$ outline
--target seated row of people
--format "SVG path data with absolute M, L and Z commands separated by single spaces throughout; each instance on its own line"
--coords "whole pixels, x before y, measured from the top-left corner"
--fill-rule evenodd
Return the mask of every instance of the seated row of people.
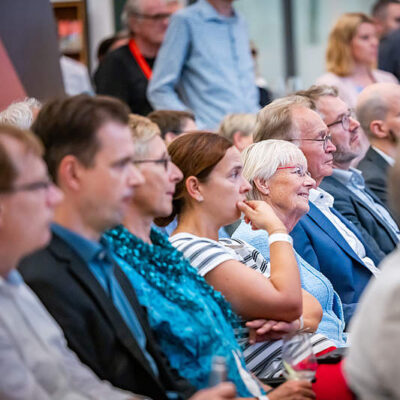
M 358 183 L 350 185 L 356 171 L 346 169 L 357 151 L 358 123 L 331 87 L 313 87 L 309 90 L 273 102 L 259 113 L 255 131 L 255 144 L 248 146 L 241 155 L 228 139 L 210 132 L 196 132 L 174 137 L 167 151 L 158 127 L 144 117 L 130 116 L 129 129 L 127 111 L 117 100 L 84 96 L 50 102 L 40 113 L 33 129 L 45 144 L 45 158 L 51 175 L 65 196 L 57 206 L 52 241 L 46 249 L 29 256 L 19 264 L 21 273 L 63 330 L 70 348 L 101 378 L 122 389 L 158 398 L 185 398 L 207 386 L 213 356 L 222 355 L 228 363 L 228 377 L 235 385 L 239 396 L 263 398 L 266 387 L 250 375 L 250 370 L 262 379 L 282 374 L 281 351 L 283 334 L 299 329 L 300 325 L 314 333 L 311 339 L 315 353 L 347 345 L 344 321 L 351 320 L 361 294 L 370 277 L 379 274 L 377 266 L 387 249 L 382 247 L 377 232 L 370 234 L 369 215 L 360 230 L 333 208 L 334 198 L 318 186 L 334 171 L 341 169 L 352 175 L 347 190 L 361 203 L 366 202 L 386 232 L 394 232 L 393 247 L 397 242 L 397 226 L 386 207 Z M 268 398 L 283 398 L 288 391 L 311 399 L 314 395 L 308 382 L 292 382 L 272 391 Z M 230 239 L 218 241 L 220 228 L 236 221 L 242 212 L 245 217 Z M 177 217 L 170 243 L 152 223 L 164 225 Z M 233 397 L 231 386 L 214 388 L 215 399 Z M 29 192 L 52 187 L 48 180 L 37 186 L 20 189 Z M 52 209 L 61 200 L 53 193 L 53 200 L 46 203 Z M 12 265 L 3 276 L 7 280 L 16 274 Z M 139 304 L 145 307 L 148 313 L 142 314 Z M 193 396 L 211 396 L 208 391 Z M 289 231 L 294 239 L 294 253 Z M 130 376 L 136 370 L 136 380 Z
M 15 284 L 14 295 L 21 309 L 2 317 L 2 341 L 10 362 L 3 372 L 0 388 L 3 398 L 131 398 L 131 394 L 116 390 L 101 382 L 77 361 L 76 357 L 65 348 L 65 341 L 57 325 L 61 326 L 69 346 L 98 377 L 108 381 L 116 387 L 155 398 L 187 398 L 206 384 L 204 377 L 208 375 L 213 347 L 220 341 L 219 349 L 226 357 L 230 375 L 240 397 L 264 398 L 265 387 L 248 373 L 232 329 L 238 319 L 226 301 L 205 282 L 185 260 L 166 243 L 163 260 L 155 253 L 162 250 L 159 245 L 151 256 L 143 245 L 141 256 L 150 262 L 136 263 L 141 245 L 131 253 L 116 254 L 111 234 L 101 239 L 103 232 L 122 222 L 125 214 L 129 210 L 135 191 L 145 184 L 143 175 L 131 161 L 137 161 L 139 165 L 152 167 L 156 174 L 172 168 L 172 181 L 181 179 L 180 172 L 168 159 L 164 148 L 160 158 L 136 158 L 125 106 L 115 100 L 80 96 L 64 100 L 57 100 L 46 104 L 32 128 L 45 145 L 45 159 L 52 177 L 62 191 L 63 197 L 46 176 L 46 170 L 38 155 L 33 155 L 33 165 L 26 160 L 26 149 L 16 140 L 8 151 L 20 164 L 18 169 L 2 191 L 2 208 L 8 203 L 12 204 L 15 213 L 7 212 L 9 222 L 4 233 L 4 296 L 1 301 L 7 302 Z M 156 292 L 161 300 L 147 308 L 150 325 L 157 324 L 156 313 L 159 305 L 170 301 L 176 312 L 176 321 L 160 307 L 160 319 L 170 317 L 172 329 L 179 319 L 191 320 L 195 311 L 199 316 L 198 321 L 208 326 L 203 338 L 198 335 L 196 348 L 187 347 L 195 354 L 186 354 L 185 348 L 167 340 L 174 338 L 163 333 L 164 323 L 154 332 L 166 342 L 155 340 L 145 313 L 139 305 L 133 283 L 143 277 L 154 301 Z M 310 382 L 288 382 L 269 394 L 267 398 L 314 398 Z M 163 347 L 175 346 L 174 351 L 166 354 L 171 364 L 180 363 L 172 357 L 186 359 L 194 363 L 178 373 L 188 375 L 184 380 L 169 366 L 159 348 Z M 193 398 L 221 399 L 234 397 L 232 387 L 227 385 L 196 394 Z M 286 324 L 276 325 L 277 333 L 300 328 L 296 317 L 301 314 L 301 296 L 300 305 L 295 308 Z M 49 224 L 54 206 L 56 209 L 50 245 L 19 262 L 19 258 L 45 244 L 49 238 Z M 55 320 L 48 315 L 35 297 L 13 271 L 19 263 L 21 273 Z M 218 315 L 219 334 L 201 319 L 202 310 L 210 316 L 209 324 Z M 173 187 L 168 185 L 161 196 L 163 207 L 172 200 Z M 197 370 L 199 362 L 205 369 L 198 382 L 190 373 Z M 61 367 L 69 357 L 75 360 L 71 365 L 73 372 Z M 144 210 L 141 223 L 144 227 L 152 219 Z M 187 285 L 180 290 L 173 283 L 176 277 Z M 27 342 L 27 332 L 32 345 L 28 351 L 22 351 Z M 2 127 L 3 137 L 9 138 L 9 127 Z M 151 235 L 147 239 L 163 241 L 163 236 Z M 41 322 L 37 327 L 34 320 L 41 311 Z M 28 294 L 19 298 L 20 286 Z M 202 344 L 208 342 L 211 350 L 203 350 Z M 165 269 L 167 281 L 157 268 Z M 185 276 L 174 273 L 175 265 Z M 15 248 L 14 255 L 9 247 L 12 242 Z M 144 299 L 145 293 L 138 292 L 140 299 Z M 249 325 L 258 328 L 260 321 Z M 148 274 L 143 271 L 144 266 L 150 269 Z M 191 326 L 181 322 L 189 330 Z M 22 208 L 23 216 L 17 215 Z M 53 359 L 48 365 L 46 358 Z M 261 329 L 262 340 L 266 338 Z

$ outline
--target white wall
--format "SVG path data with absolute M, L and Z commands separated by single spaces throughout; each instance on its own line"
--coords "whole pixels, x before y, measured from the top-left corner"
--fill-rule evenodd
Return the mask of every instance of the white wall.
M 297 69 L 303 87 L 308 87 L 314 82 L 316 78 L 324 72 L 324 55 L 328 34 L 335 21 L 342 13 L 355 11 L 369 13 L 374 0 L 293 0 L 294 8 L 294 17 L 297 53 Z M 285 73 L 284 44 L 282 40 L 282 12 L 280 0 L 241 0 L 234 3 L 236 8 L 249 24 L 251 38 L 255 41 L 259 48 L 259 62 L 261 71 L 273 90 L 280 87 Z M 316 14 L 314 18 L 312 6 L 316 7 Z

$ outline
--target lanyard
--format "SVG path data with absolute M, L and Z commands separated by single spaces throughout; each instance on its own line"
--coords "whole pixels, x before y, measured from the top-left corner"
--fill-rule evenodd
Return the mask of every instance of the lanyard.
M 152 71 L 150 67 L 138 48 L 134 40 L 135 39 L 130 39 L 129 44 L 129 48 L 132 54 L 143 73 L 147 79 L 151 79 Z

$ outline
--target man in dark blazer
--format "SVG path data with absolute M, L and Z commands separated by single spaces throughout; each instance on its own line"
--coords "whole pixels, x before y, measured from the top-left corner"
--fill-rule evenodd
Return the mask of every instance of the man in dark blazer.
M 44 106 L 32 128 L 45 144 L 45 156 L 51 176 L 64 193 L 64 199 L 56 210 L 52 241 L 48 247 L 26 258 L 20 265 L 20 270 L 27 283 L 35 292 L 64 331 L 69 347 L 74 350 L 83 363 L 87 364 L 101 379 L 109 380 L 114 386 L 157 399 L 187 399 L 195 390 L 169 366 L 154 339 L 147 320 L 145 311 L 139 304 L 134 290 L 120 268 L 118 259 L 99 240 L 103 231 L 120 223 L 136 186 L 143 183 L 143 178 L 132 162 L 134 152 L 133 143 L 128 125 L 128 110 L 119 100 L 102 97 L 94 98 L 83 95 L 63 100 L 53 101 Z M 234 398 L 232 388 L 228 387 L 228 395 L 198 393 L 193 399 L 223 399 Z
M 276 100 L 259 112 L 258 119 L 258 125 L 254 135 L 255 142 L 270 139 L 281 139 L 295 142 L 303 152 L 307 160 L 309 173 L 316 182 L 316 189 L 310 189 L 310 212 L 302 217 L 291 233 L 294 240 L 294 248 L 303 258 L 327 277 L 330 281 L 342 300 L 346 324 L 351 319 L 359 298 L 369 279 L 377 270 L 375 264 L 379 259 L 368 247 L 361 238 L 357 229 L 348 221 L 332 208 L 333 201 L 330 195 L 318 188 L 323 178 L 332 174 L 333 153 L 336 149 L 330 139 L 327 126 L 316 112 L 312 110 L 313 102 L 307 97 L 303 95 L 298 95 Z
M 333 154 L 333 174 L 324 178 L 320 186 L 334 197 L 334 208 L 355 225 L 370 248 L 381 257 L 394 249 L 399 239 L 399 229 L 391 214 L 381 202 L 366 186 L 361 172 L 351 167 L 352 161 L 360 155 L 362 151 L 360 123 L 352 117 L 351 110 L 334 92 L 329 94 L 322 92 L 318 95 L 317 90 L 311 90 L 317 111 L 321 114 L 324 121 L 328 127 L 336 150 Z
M 377 196 L 386 207 L 389 207 L 388 201 L 387 182 L 387 175 L 389 167 L 393 165 L 397 144 L 400 138 L 400 86 L 392 83 L 376 83 L 365 88 L 360 94 L 357 101 L 356 114 L 363 130 L 370 142 L 370 146 L 364 158 L 359 164 L 357 168 L 362 171 L 366 184 L 371 191 Z

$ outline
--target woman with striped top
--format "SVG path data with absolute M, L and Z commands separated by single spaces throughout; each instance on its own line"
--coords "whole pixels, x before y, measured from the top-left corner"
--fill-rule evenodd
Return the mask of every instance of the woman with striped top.
M 301 289 L 299 270 L 287 228 L 277 216 L 270 205 L 264 202 L 255 202 L 245 203 L 246 193 L 252 188 L 242 175 L 243 166 L 238 151 L 222 138 L 213 134 L 204 133 L 200 135 L 186 135 L 170 145 L 168 150 L 173 161 L 183 172 L 184 178 L 177 186 L 174 198 L 174 212 L 178 214 L 178 226 L 170 240 L 173 245 L 184 254 L 191 264 L 216 290 L 220 291 L 231 304 L 234 310 L 245 320 L 263 318 L 271 320 L 271 330 L 279 329 L 279 324 L 273 321 L 291 322 L 302 316 L 306 330 L 314 332 L 317 328 L 322 315 L 321 307 L 315 298 Z M 252 221 L 253 227 L 266 230 L 272 239 L 269 278 L 247 266 L 240 254 L 218 242 L 218 231 L 221 226 L 232 223 L 240 216 L 240 212 L 244 212 L 247 219 Z M 245 355 L 252 371 L 262 378 L 279 375 L 282 371 L 280 355 L 282 342 L 278 341 L 263 344 L 261 353 L 259 346 L 246 348 Z M 331 347 L 332 343 L 321 335 L 314 335 L 312 339 L 316 353 Z M 314 184 L 313 180 L 307 176 L 302 192 L 306 193 Z M 309 205 L 306 196 L 302 196 L 300 207 L 304 208 Z M 262 257 L 257 261 L 265 264 L 261 268 L 268 268 Z M 249 363 L 256 358 L 257 362 Z

